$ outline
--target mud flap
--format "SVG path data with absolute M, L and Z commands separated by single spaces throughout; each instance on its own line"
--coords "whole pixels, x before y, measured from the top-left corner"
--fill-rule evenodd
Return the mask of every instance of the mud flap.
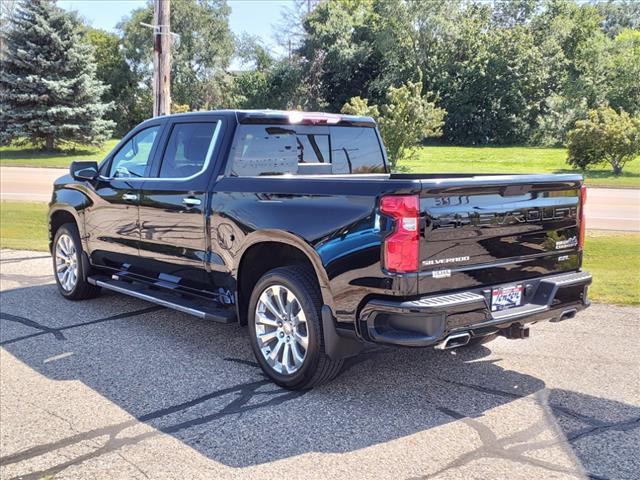
M 327 305 L 323 305 L 321 312 L 323 327 L 325 353 L 333 360 L 338 360 L 343 359 L 357 355 L 364 349 L 364 343 L 355 337 L 348 337 L 339 333 L 336 327 L 331 310 Z

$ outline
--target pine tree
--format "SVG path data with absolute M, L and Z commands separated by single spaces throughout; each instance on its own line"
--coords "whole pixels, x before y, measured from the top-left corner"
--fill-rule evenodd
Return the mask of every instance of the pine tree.
M 7 143 L 13 140 L 30 140 L 33 144 L 50 150 L 61 143 L 70 142 L 82 144 L 98 145 L 108 139 L 115 124 L 103 118 L 112 105 L 101 102 L 100 98 L 107 87 L 97 80 L 95 74 L 96 69 L 91 46 L 81 40 L 78 23 L 72 15 L 55 6 L 51 0 L 22 0 L 9 19 L 2 35 L 2 50 L 0 78 L 0 142 Z

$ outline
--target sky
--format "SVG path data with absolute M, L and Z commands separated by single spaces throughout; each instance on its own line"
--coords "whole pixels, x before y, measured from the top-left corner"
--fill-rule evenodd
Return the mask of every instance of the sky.
M 282 7 L 292 5 L 293 0 L 227 0 L 231 8 L 230 27 L 234 34 L 239 35 L 244 32 L 260 36 L 275 54 L 282 54 L 272 35 L 272 26 L 280 20 Z M 64 9 L 77 11 L 94 27 L 114 32 L 118 22 L 133 10 L 147 4 L 146 0 L 58 0 L 57 5 Z

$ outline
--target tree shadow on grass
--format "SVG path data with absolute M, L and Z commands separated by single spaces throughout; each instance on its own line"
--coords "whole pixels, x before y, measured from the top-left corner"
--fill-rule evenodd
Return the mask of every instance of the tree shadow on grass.
M 52 157 L 72 157 L 85 155 L 89 156 L 97 154 L 100 150 L 99 148 L 89 147 L 77 147 L 66 149 L 49 151 L 37 149 L 15 148 L 8 148 L 0 151 L 0 157 L 4 160 L 8 160 L 31 159 L 35 160 L 46 159 Z
M 640 186 L 640 172 L 623 171 L 620 175 L 615 175 L 612 170 L 587 170 L 585 171 L 567 168 L 565 169 L 558 169 L 553 172 L 557 174 L 581 174 L 585 176 L 585 178 L 595 180 L 609 180 L 632 179 L 637 180 Z

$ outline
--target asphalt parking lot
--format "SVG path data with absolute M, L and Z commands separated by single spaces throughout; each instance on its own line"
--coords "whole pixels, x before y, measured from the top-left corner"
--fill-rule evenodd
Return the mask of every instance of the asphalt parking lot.
M 211 323 L 106 291 L 99 299 L 78 303 L 62 300 L 52 280 L 49 257 L 41 252 L 1 251 L 0 392 L 0 479 L 175 478 L 278 478 L 479 478 L 506 479 L 555 478 L 636 479 L 640 468 L 640 309 L 596 305 L 569 322 L 536 325 L 528 342 L 500 339 L 486 346 L 444 352 L 374 348 L 348 363 L 343 374 L 329 385 L 309 392 L 287 392 L 266 381 L 255 363 L 242 327 Z

